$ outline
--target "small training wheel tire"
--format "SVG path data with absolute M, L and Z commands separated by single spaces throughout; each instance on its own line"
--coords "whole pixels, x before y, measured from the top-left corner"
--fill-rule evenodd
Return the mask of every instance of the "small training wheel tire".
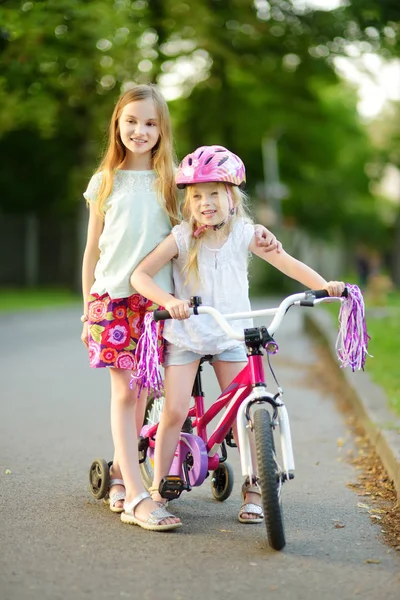
M 102 459 L 97 459 L 90 465 L 89 476 L 89 487 L 92 495 L 97 499 L 101 499 L 105 497 L 108 492 L 109 488 L 110 479 L 109 464 L 106 460 Z
M 234 480 L 234 475 L 232 467 L 226 462 L 224 462 L 219 465 L 217 469 L 213 472 L 211 480 L 211 487 L 212 493 L 215 499 L 221 502 L 226 500 L 231 494 L 233 488 Z

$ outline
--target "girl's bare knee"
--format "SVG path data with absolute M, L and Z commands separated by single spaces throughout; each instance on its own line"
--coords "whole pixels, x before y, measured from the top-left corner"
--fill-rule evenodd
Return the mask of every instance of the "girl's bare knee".
M 169 407 L 164 411 L 163 415 L 163 419 L 166 425 L 170 427 L 181 427 L 187 416 L 187 411 L 183 410 L 178 407 Z
M 113 406 L 116 407 L 128 409 L 135 405 L 138 399 L 131 393 L 127 392 L 128 393 L 124 393 L 116 394 L 112 395 L 111 401 Z

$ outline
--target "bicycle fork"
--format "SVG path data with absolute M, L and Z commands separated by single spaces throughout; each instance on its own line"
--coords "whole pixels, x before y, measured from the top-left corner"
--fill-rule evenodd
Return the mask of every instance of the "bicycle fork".
M 242 475 L 245 476 L 253 477 L 254 472 L 249 435 L 252 429 L 252 424 L 250 414 L 250 408 L 254 405 L 268 411 L 266 404 L 272 406 L 277 417 L 280 434 L 280 439 L 283 465 L 282 474 L 284 480 L 288 480 L 293 478 L 295 469 L 293 451 L 288 413 L 286 407 L 280 399 L 273 396 L 264 388 L 258 387 L 252 391 L 246 400 L 242 402 L 239 408 L 237 416 L 237 423 L 240 453 Z M 277 422 L 273 419 L 270 419 L 272 423 Z

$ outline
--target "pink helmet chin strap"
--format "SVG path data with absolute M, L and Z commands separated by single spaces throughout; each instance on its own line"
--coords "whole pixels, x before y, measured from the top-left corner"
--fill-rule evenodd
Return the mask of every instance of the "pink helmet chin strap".
M 228 196 L 229 208 L 228 216 L 224 220 L 219 223 L 215 225 L 201 225 L 193 234 L 196 239 L 208 228 L 212 229 L 216 231 L 222 228 L 235 213 L 235 209 L 233 205 L 231 190 L 229 185 L 225 184 L 226 191 Z

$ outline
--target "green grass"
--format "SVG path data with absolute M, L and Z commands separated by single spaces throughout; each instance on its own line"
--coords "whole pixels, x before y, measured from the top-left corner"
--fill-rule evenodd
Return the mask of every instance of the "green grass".
M 11 312 L 23 310 L 39 309 L 54 306 L 72 304 L 77 303 L 81 301 L 81 296 L 68 290 L 55 288 L 25 289 L 11 289 L 0 289 L 0 312 Z
M 376 384 L 383 388 L 388 398 L 391 408 L 400 416 L 400 387 L 399 368 L 400 312 L 400 291 L 389 293 L 384 306 L 374 306 L 368 303 L 368 297 L 365 302 L 367 330 L 371 339 L 368 346 L 368 352 L 373 358 L 366 356 L 365 370 Z M 336 304 L 327 304 L 326 308 L 337 318 L 338 312 Z
M 371 339 L 369 345 L 369 352 L 374 358 L 367 357 L 365 370 L 370 374 L 372 380 L 384 389 L 388 397 L 390 406 L 400 415 L 399 347 L 400 333 L 400 295 L 398 292 L 396 300 L 393 296 L 388 303 L 391 309 L 388 315 L 378 318 L 374 316 L 374 312 L 367 309 L 367 329 Z

